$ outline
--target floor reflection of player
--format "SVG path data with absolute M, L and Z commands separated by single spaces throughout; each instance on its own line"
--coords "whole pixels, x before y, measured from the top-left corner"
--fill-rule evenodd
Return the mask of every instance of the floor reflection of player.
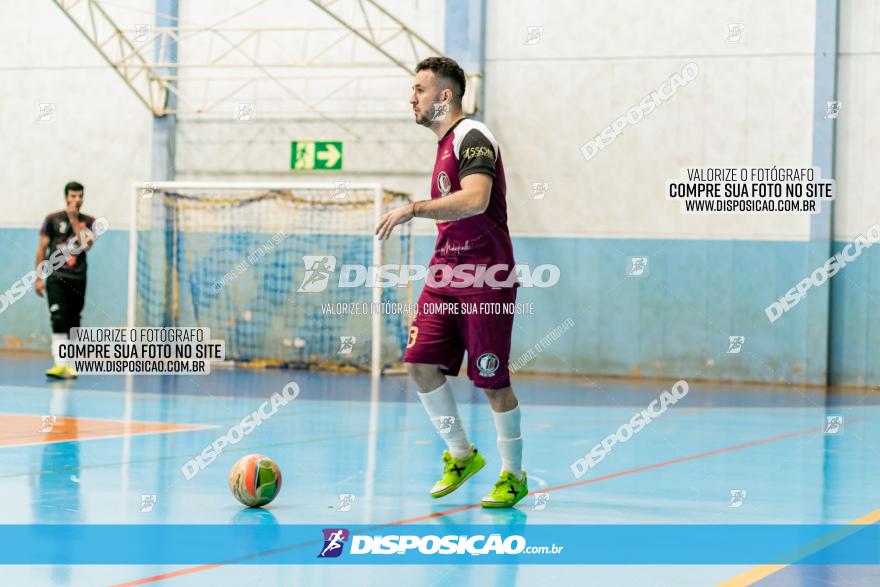
M 80 465 L 79 442 L 75 441 L 44 444 L 41 451 L 41 461 L 37 473 L 31 476 L 31 492 L 32 518 L 34 523 L 45 524 L 74 524 L 82 521 L 80 497 Z M 52 383 L 52 395 L 49 407 L 50 414 L 56 416 L 56 420 L 51 427 L 43 426 L 42 421 L 34 423 L 42 433 L 42 441 L 51 441 L 53 435 L 63 434 L 75 438 L 77 434 L 77 422 L 70 412 L 69 399 L 69 384 L 61 382 Z M 70 566 L 64 565 L 52 566 L 51 572 L 53 583 L 70 583 Z M 57 558 L 62 560 L 65 553 L 58 550 Z

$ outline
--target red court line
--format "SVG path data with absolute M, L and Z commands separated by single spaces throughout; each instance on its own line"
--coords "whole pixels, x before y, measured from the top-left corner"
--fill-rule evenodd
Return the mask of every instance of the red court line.
M 680 463 L 717 455 L 787 439 L 823 431 L 822 426 L 818 426 L 799 431 L 777 435 L 725 448 L 708 451 L 644 466 L 548 488 L 542 488 L 539 492 L 550 492 L 594 483 Z M 225 562 L 220 564 L 203 565 L 161 574 L 129 582 L 116 584 L 111 587 L 133 587 L 224 566 Z M 449 509 L 422 516 L 387 523 L 382 526 L 388 526 L 410 524 L 441 517 L 464 511 L 481 507 L 479 503 Z M 863 422 L 864 418 L 847 419 L 847 424 Z
M 130 586 L 136 586 L 185 575 L 207 570 L 225 565 L 222 564 L 211 564 L 207 565 L 204 565 L 158 575 L 120 584 L 113 587 Z

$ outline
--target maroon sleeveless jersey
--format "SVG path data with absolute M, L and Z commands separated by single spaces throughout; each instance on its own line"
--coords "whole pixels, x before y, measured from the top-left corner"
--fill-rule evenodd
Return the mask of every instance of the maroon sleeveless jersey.
M 431 199 L 444 197 L 461 189 L 460 180 L 468 175 L 478 173 L 490 176 L 493 180 L 489 205 L 484 213 L 458 220 L 436 222 L 439 232 L 431 262 L 433 278 L 429 275 L 425 287 L 432 292 L 444 295 L 471 295 L 518 286 L 514 269 L 515 264 L 512 245 L 507 225 L 506 196 L 506 183 L 500 150 L 496 140 L 484 123 L 464 118 L 453 125 L 439 142 L 432 180 Z

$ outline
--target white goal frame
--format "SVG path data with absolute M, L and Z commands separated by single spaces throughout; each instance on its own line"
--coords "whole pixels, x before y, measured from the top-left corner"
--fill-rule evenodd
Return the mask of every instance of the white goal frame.
M 127 327 L 135 327 L 136 289 L 136 272 L 138 239 L 137 222 L 138 200 L 144 189 L 157 190 L 221 190 L 232 189 L 255 190 L 288 190 L 305 189 L 326 190 L 330 193 L 335 192 L 337 185 L 333 182 L 227 182 L 168 181 L 164 182 L 134 182 L 132 192 L 134 198 L 131 204 L 129 238 L 128 292 L 127 301 Z M 371 313 L 371 374 L 375 377 L 381 375 L 381 351 L 382 317 L 381 312 L 375 311 Z M 381 184 L 374 182 L 346 182 L 346 188 L 354 190 L 372 190 L 374 225 L 377 225 L 382 215 L 384 190 Z M 377 237 L 373 235 L 372 266 L 378 268 L 382 263 L 382 244 Z M 374 309 L 380 307 L 382 296 L 382 289 L 375 286 L 372 290 L 372 300 Z

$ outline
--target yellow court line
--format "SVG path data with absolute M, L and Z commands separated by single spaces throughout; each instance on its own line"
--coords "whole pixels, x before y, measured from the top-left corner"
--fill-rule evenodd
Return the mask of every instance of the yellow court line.
M 717 587 L 747 587 L 791 565 L 792 563 L 784 564 L 769 564 L 756 566 L 718 585 Z M 792 555 L 793 561 L 799 560 L 816 552 L 841 539 L 858 531 L 856 528 L 852 530 L 838 530 L 807 545 Z M 871 525 L 880 522 L 880 508 L 848 523 L 852 526 Z

